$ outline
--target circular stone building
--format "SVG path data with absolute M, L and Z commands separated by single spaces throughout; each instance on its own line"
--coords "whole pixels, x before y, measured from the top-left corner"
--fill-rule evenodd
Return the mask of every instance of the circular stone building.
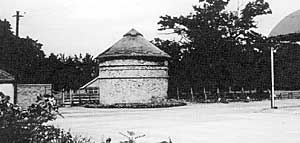
M 122 39 L 117 42 L 112 46 L 97 57 L 97 59 L 99 62 L 99 75 L 91 84 L 99 86 L 100 103 L 104 104 L 125 103 L 144 103 L 149 102 L 152 97 L 160 97 L 164 98 L 167 97 L 168 83 L 168 60 L 170 56 L 152 44 L 144 38 L 142 34 L 133 29 L 124 35 Z

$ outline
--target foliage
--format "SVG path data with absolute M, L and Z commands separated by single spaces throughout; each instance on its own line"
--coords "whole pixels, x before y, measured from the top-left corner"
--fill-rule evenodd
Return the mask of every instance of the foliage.
M 295 43 L 288 43 L 286 44 L 281 44 L 278 48 L 275 55 L 275 63 L 274 61 L 275 69 L 275 80 L 276 84 L 275 85 L 275 89 L 295 90 L 295 89 L 299 90 L 300 88 L 300 61 L 300 45 L 299 45 Z
M 97 63 L 90 54 L 86 54 L 84 57 L 80 54 L 79 56 L 75 55 L 74 57 L 66 57 L 62 54 L 58 55 L 54 55 L 53 52 L 46 60 L 45 69 L 47 69 L 43 71 L 46 71 L 44 75 L 46 76 L 45 81 L 50 81 L 54 86 L 56 90 L 60 90 L 63 89 L 67 90 L 72 89 L 78 89 L 78 88 L 94 78 L 97 77 L 98 73 L 98 65 Z
M 35 76 L 39 73 L 35 70 L 31 70 L 39 67 L 42 65 L 42 61 L 45 57 L 45 53 L 41 50 L 42 44 L 38 43 L 37 40 L 34 40 L 28 37 L 26 38 L 18 38 L 14 36 L 11 30 L 10 24 L 5 20 L 4 21 L 0 20 L 0 27 L 2 34 L 1 32 L 0 39 L 0 68 L 6 70 L 14 75 L 20 81 L 26 81 L 30 83 L 40 82 L 38 78 L 32 78 L 30 77 Z
M 145 137 L 145 134 L 141 135 L 136 135 L 136 133 L 132 131 L 127 131 L 127 133 L 124 133 L 126 134 L 120 132 L 121 135 L 127 138 L 127 141 L 122 141 L 119 143 L 136 143 L 136 140 L 140 138 Z
M 77 56 L 77 55 L 66 57 L 62 54 L 57 55 L 52 53 L 47 57 L 41 48 L 42 48 L 42 44 L 37 41 L 32 39 L 29 37 L 21 38 L 14 36 L 10 25 L 8 21 L 4 20 L 0 20 L 0 68 L 7 71 L 13 75 L 14 75 L 18 83 L 48 83 L 53 84 L 55 90 L 70 89 L 77 89 L 84 84 L 92 79 L 96 77 L 98 72 L 97 63 L 90 54 L 82 55 Z
M 19 106 L 9 103 L 9 98 L 1 93 L 0 94 L 0 142 L 3 143 L 91 143 L 92 141 L 87 138 L 77 137 L 73 137 L 69 132 L 65 132 L 64 130 L 57 128 L 52 125 L 48 125 L 47 122 L 55 120 L 58 113 L 56 108 L 54 108 L 51 104 L 44 100 L 39 100 L 36 104 L 32 104 L 27 110 L 22 110 Z
M 300 89 L 300 85 L 297 80 L 299 76 L 298 70 L 298 61 L 299 53 L 297 49 L 298 45 L 294 44 L 281 44 L 275 39 L 270 39 L 255 31 L 257 27 L 256 17 L 263 15 L 270 14 L 271 10 L 268 3 L 263 0 L 254 0 L 248 3 L 238 11 L 231 11 L 227 10 L 228 0 L 199 0 L 199 3 L 193 7 L 193 12 L 187 15 L 177 16 L 172 16 L 166 15 L 161 17 L 159 22 L 160 28 L 159 30 L 173 33 L 179 36 L 181 40 L 163 40 L 156 38 L 152 42 L 157 46 L 172 56 L 169 67 L 169 95 L 176 95 L 176 87 L 180 87 L 188 89 L 192 86 L 196 92 L 202 90 L 204 86 L 207 90 L 214 89 L 226 90 L 230 86 L 234 89 L 252 89 L 256 88 L 265 90 L 270 88 L 270 55 L 269 46 L 280 45 L 280 48 L 275 55 L 275 75 L 276 89 Z M 43 44 L 29 37 L 21 38 L 14 36 L 9 22 L 5 20 L 0 20 L 0 68 L 14 75 L 18 83 L 48 83 L 53 84 L 54 90 L 63 90 L 76 89 L 98 76 L 98 66 L 97 62 L 90 54 L 69 56 L 52 53 L 47 57 L 42 49 Z M 287 40 L 296 41 L 299 35 L 295 34 L 287 36 L 281 35 L 280 39 Z
M 176 93 L 176 87 L 192 87 L 196 89 L 200 87 L 210 89 L 214 89 L 219 88 L 225 90 L 230 86 L 234 88 L 239 88 L 243 87 L 249 89 L 260 88 L 265 89 L 270 88 L 269 63 L 269 46 L 273 44 L 264 36 L 254 31 L 257 26 L 254 19 L 258 16 L 272 13 L 268 3 L 263 0 L 256 0 L 245 5 L 245 7 L 239 11 L 230 11 L 226 10 L 229 0 L 199 0 L 199 4 L 192 7 L 195 11 L 188 15 L 175 17 L 167 15 L 161 17 L 159 22 L 160 28 L 159 30 L 171 32 L 181 37 L 179 41 L 172 41 L 156 39 L 152 42 L 157 46 L 168 53 L 173 57 L 170 68 L 171 85 L 169 91 Z

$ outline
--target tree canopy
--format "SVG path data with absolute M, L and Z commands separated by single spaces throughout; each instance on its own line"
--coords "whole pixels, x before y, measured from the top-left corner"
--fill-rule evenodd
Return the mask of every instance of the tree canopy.
M 272 13 L 268 3 L 263 0 L 256 0 L 248 3 L 239 11 L 231 11 L 227 10 L 228 0 L 199 0 L 198 4 L 193 6 L 194 11 L 187 15 L 179 16 L 168 16 L 170 15 L 161 16 L 158 23 L 160 26 L 159 30 L 173 33 L 180 36 L 180 40 L 174 41 L 155 39 L 153 43 L 172 56 L 173 60 L 171 64 L 170 74 L 171 78 L 177 87 L 185 85 L 196 88 L 214 88 L 226 89 L 230 86 L 234 88 L 240 88 L 242 87 L 250 89 L 257 88 L 269 88 L 270 83 L 269 68 L 269 54 L 268 50 L 270 42 L 267 37 L 255 31 L 257 24 L 255 20 L 256 17 Z
M 167 53 L 172 56 L 169 67 L 170 82 L 170 92 L 176 92 L 176 87 L 187 88 L 192 87 L 199 92 L 202 88 L 213 89 L 219 88 L 226 91 L 230 86 L 233 89 L 270 89 L 270 46 L 279 47 L 275 55 L 275 85 L 276 89 L 300 89 L 300 84 L 298 68 L 300 54 L 299 49 L 299 45 L 295 43 L 295 36 L 291 35 L 292 39 L 290 44 L 281 44 L 277 38 L 269 38 L 255 31 L 257 27 L 257 23 L 255 19 L 260 16 L 272 13 L 268 3 L 263 0 L 255 0 L 248 2 L 245 6 L 238 10 L 228 10 L 229 0 L 199 0 L 198 4 L 193 6 L 193 10 L 190 14 L 178 16 L 165 15 L 160 17 L 158 24 L 160 26 L 159 30 L 177 35 L 180 40 L 164 40 L 156 38 L 151 42 Z M 47 57 L 42 49 L 43 45 L 36 40 L 29 37 L 21 38 L 14 36 L 8 21 L 4 20 L 0 20 L 0 68 L 14 75 L 18 83 L 49 83 L 53 84 L 55 90 L 70 89 L 77 89 L 89 81 L 97 76 L 98 72 L 97 62 L 90 54 L 69 56 L 52 53 Z M 282 38 L 286 40 L 286 37 L 280 37 Z
M 81 54 L 67 57 L 62 54 L 56 54 L 52 53 L 47 57 L 42 49 L 43 45 L 36 40 L 29 37 L 21 38 L 14 36 L 12 31 L 11 26 L 8 21 L 4 20 L 0 20 L 0 68 L 7 71 L 16 77 L 17 83 L 44 83 L 53 84 L 55 90 L 70 89 L 77 89 L 84 84 L 97 76 L 97 63 L 89 53 L 83 56 Z

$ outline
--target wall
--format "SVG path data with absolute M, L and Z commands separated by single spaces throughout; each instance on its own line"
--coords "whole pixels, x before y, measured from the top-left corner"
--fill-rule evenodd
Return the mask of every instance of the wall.
M 26 108 L 31 105 L 31 104 L 36 102 L 37 98 L 37 96 L 47 94 L 51 94 L 52 85 L 50 84 L 17 84 L 17 104 L 24 108 Z
M 100 63 L 99 74 L 99 79 L 100 99 L 100 103 L 106 104 L 121 103 L 143 103 L 148 102 L 153 97 L 167 97 L 168 81 L 168 63 L 165 61 L 158 62 L 156 61 L 152 61 L 129 59 L 121 59 L 117 60 L 112 60 Z
M 0 86 L 0 92 L 1 92 L 5 95 L 10 97 L 10 102 L 13 103 L 14 103 L 14 87 L 12 83 L 1 83 Z

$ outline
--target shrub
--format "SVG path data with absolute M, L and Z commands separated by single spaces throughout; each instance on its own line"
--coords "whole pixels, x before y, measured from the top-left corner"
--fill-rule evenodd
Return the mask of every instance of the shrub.
M 71 134 L 59 128 L 57 128 L 52 125 L 45 124 L 49 121 L 55 120 L 59 113 L 57 108 L 47 101 L 43 100 L 42 98 L 38 98 L 37 103 L 31 105 L 28 109 L 24 110 L 18 106 L 13 104 L 9 103 L 9 97 L 0 92 L 0 142 L 3 143 L 90 143 L 91 141 L 85 138 L 79 138 L 77 137 L 73 138 Z

